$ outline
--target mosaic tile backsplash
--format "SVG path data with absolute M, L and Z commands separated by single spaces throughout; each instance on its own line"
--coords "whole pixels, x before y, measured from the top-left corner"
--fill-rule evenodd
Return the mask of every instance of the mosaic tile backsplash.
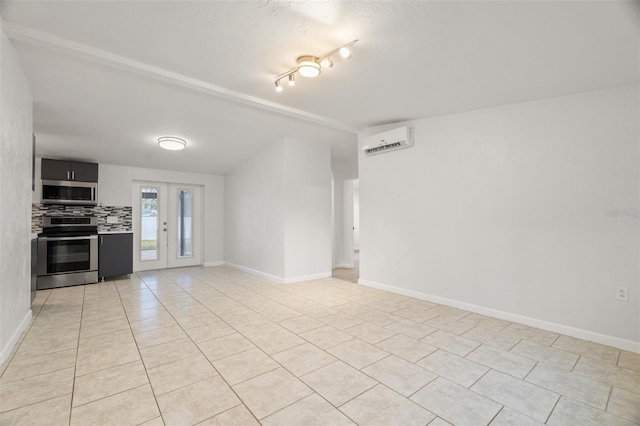
M 128 206 L 70 206 L 54 205 L 32 204 L 32 233 L 38 233 L 42 232 L 42 215 L 96 215 L 98 224 L 98 232 L 132 232 L 132 207 Z M 107 216 L 114 216 L 118 218 L 117 223 L 107 223 Z

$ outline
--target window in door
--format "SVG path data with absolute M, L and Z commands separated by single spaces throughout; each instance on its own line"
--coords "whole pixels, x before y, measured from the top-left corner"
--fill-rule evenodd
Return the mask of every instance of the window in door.
M 159 227 L 158 212 L 159 208 L 158 203 L 158 188 L 152 187 L 141 187 L 141 191 L 140 198 L 141 202 L 140 245 L 140 261 L 151 261 L 158 260 L 158 250 L 159 246 L 158 241 Z
M 193 255 L 193 190 L 186 190 L 182 189 L 177 191 L 177 223 L 177 256 L 181 258 L 190 257 Z

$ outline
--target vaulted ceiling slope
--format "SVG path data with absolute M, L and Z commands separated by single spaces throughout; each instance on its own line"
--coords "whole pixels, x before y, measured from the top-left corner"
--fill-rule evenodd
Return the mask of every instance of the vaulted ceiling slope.
M 84 158 L 115 164 L 224 174 L 283 136 L 315 140 L 331 144 L 335 160 L 356 162 L 356 132 L 362 127 L 452 113 L 622 85 L 639 83 L 639 2 L 493 1 L 200 1 L 99 1 L 73 2 L 50 0 L 46 1 L 1 1 L 3 27 L 16 47 L 34 97 L 35 130 L 40 155 Z M 294 67 L 297 56 L 322 54 L 357 38 L 353 59 L 339 62 L 316 79 L 298 78 L 296 87 L 275 93 L 273 77 Z M 165 134 L 187 138 L 189 148 L 178 153 L 160 152 L 154 139 Z

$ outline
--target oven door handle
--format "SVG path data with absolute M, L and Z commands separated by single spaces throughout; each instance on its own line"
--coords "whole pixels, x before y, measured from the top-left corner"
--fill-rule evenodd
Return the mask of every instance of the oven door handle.
M 90 236 L 86 236 L 64 237 L 39 237 L 39 240 L 48 241 L 63 241 L 76 240 L 80 240 L 97 239 L 99 235 L 88 235 Z

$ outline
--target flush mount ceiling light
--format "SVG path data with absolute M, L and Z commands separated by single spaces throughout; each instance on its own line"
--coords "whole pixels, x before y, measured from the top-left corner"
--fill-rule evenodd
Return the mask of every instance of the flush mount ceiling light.
M 297 67 L 275 77 L 275 88 L 277 92 L 283 92 L 283 86 L 280 80 L 287 78 L 289 86 L 295 86 L 295 72 L 304 77 L 315 77 L 319 75 L 322 69 L 331 68 L 334 64 L 332 57 L 338 55 L 343 58 L 349 60 L 352 56 L 352 46 L 359 40 L 355 40 L 337 48 L 326 54 L 319 57 L 308 55 L 301 56 L 297 60 Z
M 186 141 L 182 139 L 175 137 L 162 137 L 158 139 L 158 144 L 161 148 L 169 150 L 180 150 L 184 149 L 186 145 Z
M 320 73 L 320 65 L 317 58 L 313 56 L 302 56 L 297 59 L 297 63 L 298 65 L 297 70 L 299 74 L 305 77 L 317 77 Z

